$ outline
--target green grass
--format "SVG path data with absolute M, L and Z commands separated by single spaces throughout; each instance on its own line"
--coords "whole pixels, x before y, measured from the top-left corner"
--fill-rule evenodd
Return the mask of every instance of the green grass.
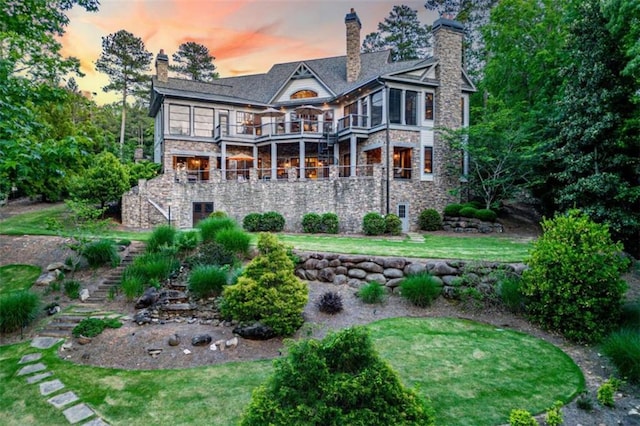
M 41 273 L 41 269 L 38 266 L 28 265 L 13 264 L 0 267 L 0 295 L 15 291 L 24 290 L 28 290 L 35 282 Z
M 578 367 L 556 347 L 528 335 L 463 320 L 440 318 L 399 318 L 379 321 L 369 325 L 376 350 L 399 372 L 404 384 L 417 387 L 420 393 L 430 398 L 436 410 L 436 423 L 442 425 L 493 425 L 507 422 L 509 411 L 517 407 L 536 413 L 544 411 L 556 400 L 567 401 L 584 389 L 584 379 Z M 66 386 L 65 390 L 72 390 L 111 425 L 175 424 L 179 425 L 202 424 L 236 425 L 249 401 L 252 389 L 264 381 L 273 370 L 270 361 L 231 363 L 181 370 L 128 371 L 76 365 L 59 359 L 54 349 L 46 350 L 42 361 Z M 39 393 L 37 385 L 28 385 L 23 377 L 16 377 L 20 356 L 36 351 L 25 344 L 0 347 L 0 413 L 12 413 L 4 418 L 8 425 L 39 424 L 59 425 L 67 424 L 61 412 L 49 404 Z
M 436 235 L 424 235 L 424 242 L 417 242 L 406 239 L 402 240 L 396 238 L 344 236 L 319 236 L 284 234 L 279 236 L 282 241 L 300 250 L 330 252 L 350 254 L 364 254 L 380 256 L 393 256 L 440 259 L 478 260 L 512 262 L 522 262 L 527 255 L 530 245 L 530 241 L 520 241 L 504 237 L 490 236 L 477 236 L 471 237 Z

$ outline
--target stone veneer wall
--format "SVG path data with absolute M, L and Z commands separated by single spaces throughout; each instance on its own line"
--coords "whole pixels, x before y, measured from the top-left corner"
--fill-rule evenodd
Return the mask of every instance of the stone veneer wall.
M 348 285 L 355 288 L 359 288 L 370 282 L 375 282 L 385 286 L 391 293 L 395 290 L 406 276 L 427 271 L 443 283 L 443 294 L 447 297 L 454 298 L 459 291 L 460 287 L 467 287 L 472 286 L 484 294 L 490 294 L 496 281 L 495 272 L 500 271 L 520 275 L 526 267 L 523 263 L 480 262 L 441 260 L 413 259 L 397 257 L 376 257 L 357 255 L 347 255 L 331 253 L 295 252 L 299 259 L 295 272 L 298 277 L 305 280 L 327 282 L 337 285 Z

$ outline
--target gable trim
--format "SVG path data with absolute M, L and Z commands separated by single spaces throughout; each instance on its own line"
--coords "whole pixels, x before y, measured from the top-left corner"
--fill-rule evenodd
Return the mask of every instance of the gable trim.
M 311 74 L 304 77 L 305 78 L 313 78 L 334 98 L 335 94 L 328 86 L 313 70 L 305 61 L 301 61 L 295 69 L 281 84 L 269 101 L 270 104 L 274 103 L 276 99 L 278 99 L 286 89 L 286 88 L 291 81 L 302 78 L 303 77 L 297 76 L 298 71 L 303 68 Z

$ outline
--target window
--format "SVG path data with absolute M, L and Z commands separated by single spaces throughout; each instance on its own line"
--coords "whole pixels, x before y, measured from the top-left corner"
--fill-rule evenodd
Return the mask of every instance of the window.
M 194 107 L 194 136 L 209 137 L 213 137 L 214 119 L 214 110 L 210 108 Z
M 394 179 L 411 179 L 412 165 L 411 159 L 412 149 L 403 147 L 394 147 L 393 154 L 393 163 Z
M 305 90 L 300 90 L 294 93 L 290 96 L 290 99 L 298 99 L 309 98 L 313 98 L 318 96 L 318 93 L 312 90 L 304 89 Z
M 220 110 L 219 113 L 219 118 L 220 136 L 228 136 L 229 132 L 229 114 L 228 110 Z
M 414 91 L 405 91 L 405 125 L 417 125 L 417 97 L 418 93 Z
M 429 146 L 425 146 L 424 148 L 423 146 L 423 174 L 432 174 L 433 172 L 433 147 Z
M 366 164 L 378 164 L 382 163 L 382 149 L 380 148 L 370 150 L 366 151 Z
M 393 88 L 389 90 L 389 119 L 390 123 L 401 124 L 401 110 L 402 94 L 402 90 Z
M 364 127 L 368 127 L 368 98 L 365 98 L 361 100 L 361 116 L 359 119 L 359 126 Z
M 425 95 L 425 117 L 424 115 L 425 120 L 433 120 L 434 118 L 434 94 L 430 92 L 426 92 Z
M 243 112 L 236 112 L 237 132 L 239 134 L 253 135 L 256 123 L 255 122 L 256 117 L 253 113 Z
M 188 180 L 189 182 L 208 181 L 209 179 L 209 157 L 191 156 L 173 156 L 173 169 L 179 171 L 186 171 Z
M 465 124 L 465 98 L 463 97 L 461 97 L 461 125 L 464 126 Z
M 378 91 L 371 96 L 371 126 L 376 126 L 382 124 L 383 102 L 383 91 Z
M 169 107 L 169 133 L 175 135 L 190 135 L 190 107 L 183 105 L 177 105 L 171 104 Z

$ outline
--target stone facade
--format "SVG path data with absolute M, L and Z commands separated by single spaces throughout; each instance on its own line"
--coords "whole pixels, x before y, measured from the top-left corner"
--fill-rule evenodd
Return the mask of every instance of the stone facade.
M 353 7 L 348 15 L 345 16 L 346 33 L 347 69 L 347 82 L 353 82 L 357 81 L 360 75 L 361 64 L 360 57 L 360 37 L 361 23 Z

